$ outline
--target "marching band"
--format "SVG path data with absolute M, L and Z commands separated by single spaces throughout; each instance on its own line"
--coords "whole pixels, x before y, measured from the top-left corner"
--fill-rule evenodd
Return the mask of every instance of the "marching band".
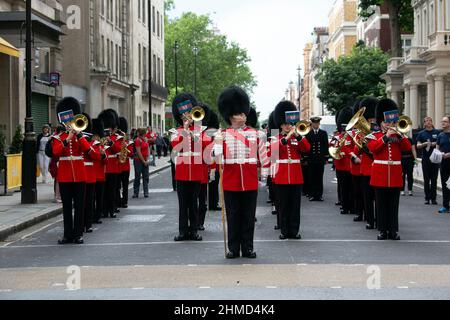
M 366 221 L 366 230 L 379 229 L 378 240 L 400 240 L 398 216 L 400 191 L 403 186 L 402 165 L 402 153 L 411 151 L 411 143 L 406 134 L 411 130 L 410 119 L 400 115 L 397 105 L 391 100 L 366 97 L 341 110 L 336 117 L 337 130 L 330 141 L 326 132 L 320 129 L 319 117 L 301 121 L 296 105 L 284 100 L 275 107 L 264 130 L 259 130 L 256 110 L 250 107 L 250 98 L 241 87 L 229 87 L 222 92 L 218 99 L 218 108 L 224 127 L 217 114 L 207 105 L 198 101 L 191 93 L 177 94 L 172 103 L 172 112 L 178 128 L 170 130 L 174 185 L 178 198 L 178 233 L 174 241 L 203 241 L 199 231 L 205 231 L 206 210 L 222 211 L 226 259 L 234 259 L 239 257 L 256 258 L 254 239 L 258 192 L 263 183 L 269 188 L 269 203 L 274 205 L 273 213 L 277 215 L 276 229 L 280 231 L 279 239 L 300 240 L 301 203 L 302 193 L 312 201 L 324 201 L 323 190 L 324 169 L 331 156 L 336 171 L 338 200 L 341 214 L 355 214 L 354 222 Z M 153 148 L 157 134 L 150 130 L 136 129 L 137 138 L 128 135 L 128 121 L 112 109 L 104 110 L 95 120 L 82 113 L 77 99 L 66 97 L 57 104 L 58 117 L 64 128 L 53 135 L 49 141 L 52 157 L 58 161 L 57 178 L 64 212 L 64 235 L 59 244 L 84 243 L 83 234 L 93 232 L 92 225 L 102 223 L 101 218 L 115 218 L 120 208 L 127 208 L 130 173 L 130 159 L 134 159 L 135 175 L 133 199 L 139 197 L 141 175 L 144 183 L 144 196 L 148 197 L 148 183 L 149 167 L 155 160 Z M 434 190 L 426 199 L 435 201 Z

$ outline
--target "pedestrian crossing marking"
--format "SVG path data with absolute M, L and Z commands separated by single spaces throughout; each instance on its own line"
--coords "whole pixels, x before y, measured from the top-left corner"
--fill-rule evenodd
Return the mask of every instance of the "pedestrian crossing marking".
M 159 210 L 163 209 L 163 206 L 130 206 L 125 210 L 132 210 L 130 211 L 137 210 Z
M 127 215 L 119 219 L 119 222 L 135 223 L 150 222 L 158 222 L 164 218 L 166 216 L 164 215 Z
M 150 188 L 149 193 L 153 194 L 158 193 L 172 193 L 174 192 L 173 189 L 172 189 L 166 188 L 168 189 L 151 189 Z

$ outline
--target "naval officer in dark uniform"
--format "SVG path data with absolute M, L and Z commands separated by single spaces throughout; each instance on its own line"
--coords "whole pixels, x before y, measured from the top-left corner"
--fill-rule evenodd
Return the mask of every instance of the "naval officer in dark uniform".
M 323 178 L 325 165 L 329 156 L 328 149 L 328 135 L 326 131 L 320 129 L 320 123 L 322 119 L 319 117 L 313 117 L 311 120 L 312 130 L 306 137 L 311 146 L 311 149 L 308 158 L 309 174 L 311 178 L 309 182 L 310 184 L 309 191 L 310 201 L 323 201 Z

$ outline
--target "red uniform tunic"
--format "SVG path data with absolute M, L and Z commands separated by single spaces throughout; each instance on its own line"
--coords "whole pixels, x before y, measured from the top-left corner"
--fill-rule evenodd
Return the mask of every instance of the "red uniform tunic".
M 130 161 L 131 157 L 132 159 L 133 153 L 134 143 L 127 140 L 125 140 L 125 142 L 127 146 L 128 151 L 127 158 L 124 164 L 119 162 L 119 166 L 120 172 L 128 172 L 131 170 Z
M 349 145 L 344 145 L 341 150 L 342 158 L 339 160 L 334 160 L 336 171 L 345 171 L 350 172 L 351 169 L 348 155 L 349 153 Z M 337 142 L 331 146 L 339 147 L 340 140 L 344 138 L 344 133 L 342 133 L 337 136 Z
M 352 153 L 356 156 L 357 156 L 359 160 L 361 160 L 357 153 L 354 153 L 354 149 L 356 145 L 353 140 L 352 136 L 357 134 L 356 133 L 353 129 L 351 133 L 352 137 L 350 134 L 347 138 L 348 146 L 348 157 L 350 161 L 350 170 L 352 175 L 355 176 L 361 176 L 361 164 L 358 164 L 353 161 L 352 160 Z
M 209 141 L 205 141 L 203 131 L 206 128 L 195 128 L 191 126 L 188 133 L 184 128 L 179 128 L 171 135 L 173 149 L 177 154 L 175 162 L 175 181 L 197 181 L 201 182 L 204 178 L 204 170 L 205 164 L 203 160 L 203 152 Z
M 105 182 L 106 178 L 105 177 L 105 173 L 107 160 L 106 155 L 105 156 L 101 156 L 99 160 L 98 158 L 93 160 L 94 165 L 94 169 L 96 178 L 96 182 Z M 97 152 L 101 154 L 100 150 L 104 150 L 104 148 L 99 141 L 94 141 L 91 147 Z
M 223 182 L 224 191 L 240 192 L 245 191 L 254 191 L 258 190 L 258 162 L 260 162 L 262 169 L 262 175 L 267 176 L 270 165 L 270 161 L 268 157 L 265 136 L 261 135 L 259 131 L 245 126 L 243 129 L 234 130 L 234 129 L 227 129 L 224 135 L 223 148 L 222 152 L 224 161 Z
M 115 134 L 111 136 L 111 141 L 113 141 L 113 145 L 109 148 L 108 148 L 106 152 L 108 160 L 106 166 L 106 173 L 109 174 L 116 174 L 120 173 L 119 162 L 118 154 L 120 151 L 122 146 L 122 142 L 123 136 L 121 139 L 119 135 Z
M 74 136 L 70 142 L 65 145 L 63 142 L 68 138 L 69 134 L 65 132 L 57 136 L 53 137 L 53 155 L 59 158 L 58 166 L 57 181 L 60 183 L 74 183 L 85 182 L 86 178 L 83 154 L 90 149 L 90 145 L 84 137 L 78 138 Z
M 373 153 L 374 159 L 370 185 L 374 187 L 401 188 L 403 185 L 401 158 L 402 160 L 401 151 L 410 151 L 412 147 L 408 138 L 399 139 L 398 142 L 386 142 L 384 133 L 380 132 L 377 132 L 367 136 L 368 140 L 368 149 Z
M 100 161 L 102 160 L 102 156 L 99 148 L 94 148 L 94 143 L 97 141 L 92 141 L 90 144 L 90 149 L 86 152 L 85 153 L 84 157 L 84 161 L 86 176 L 86 183 L 91 184 L 93 184 L 97 182 L 97 177 L 96 175 L 94 161 Z
M 360 156 L 361 162 L 361 172 L 362 176 L 366 176 L 367 177 L 372 175 L 373 158 L 370 156 L 365 152 L 361 150 L 360 150 L 358 146 L 354 146 L 354 153 Z
M 284 135 L 280 134 L 272 141 L 270 149 L 271 162 L 275 164 L 273 182 L 278 185 L 301 185 L 304 183 L 301 163 L 302 153 L 309 153 L 311 146 L 307 139 L 303 138 L 300 142 L 293 136 L 287 142 Z M 282 143 L 286 141 L 286 144 Z

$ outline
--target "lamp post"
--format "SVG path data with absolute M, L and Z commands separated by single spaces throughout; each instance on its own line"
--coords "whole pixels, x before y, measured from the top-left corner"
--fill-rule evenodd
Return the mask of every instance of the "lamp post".
M 151 127 L 153 126 L 153 122 L 152 99 L 152 77 L 153 73 L 152 66 L 152 56 L 151 51 L 149 48 L 148 58 L 148 75 L 144 74 L 144 78 L 150 79 L 148 80 L 149 104 L 149 116 L 148 120 Z M 152 16 L 152 4 L 151 0 L 149 0 L 148 3 L 148 29 L 149 47 L 150 49 L 151 48 L 152 36 L 152 23 L 153 25 Z M 156 79 L 153 80 L 156 81 Z
M 302 71 L 300 64 L 297 69 L 298 73 L 298 101 L 299 111 L 301 108 L 301 69 Z
M 177 96 L 178 94 L 178 70 L 177 55 L 179 50 L 179 46 L 178 41 L 175 41 L 175 43 L 173 49 L 174 54 L 175 70 L 175 81 L 176 89 L 175 87 L 176 93 Z
M 197 59 L 199 52 L 199 48 L 196 46 L 195 45 L 193 49 L 194 59 L 194 95 L 197 96 Z
M 36 158 L 36 136 L 34 130 L 34 123 L 32 115 L 32 44 L 32 0 L 27 0 L 26 3 L 26 107 L 25 130 L 25 135 L 23 143 L 22 170 L 22 178 L 21 201 L 22 204 L 33 204 L 37 203 L 36 172 L 37 161 Z

